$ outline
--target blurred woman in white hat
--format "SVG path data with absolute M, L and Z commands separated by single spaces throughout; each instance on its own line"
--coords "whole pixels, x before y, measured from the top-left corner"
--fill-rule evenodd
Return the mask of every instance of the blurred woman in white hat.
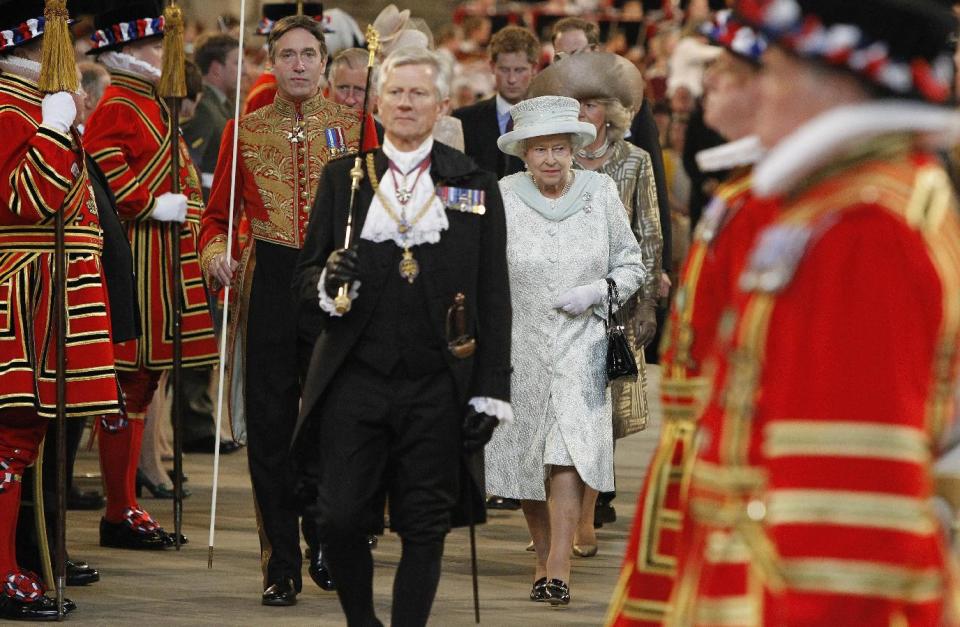
M 649 153 L 625 140 L 624 135 L 643 102 L 644 82 L 640 71 L 628 60 L 618 55 L 604 52 L 585 52 L 567 57 L 538 74 L 530 86 L 530 96 L 553 95 L 575 98 L 580 104 L 579 120 L 592 124 L 596 130 L 595 140 L 575 153 L 573 167 L 608 174 L 615 182 L 633 232 L 641 248 L 647 277 L 635 296 L 628 302 L 626 312 L 626 331 L 639 366 L 637 379 L 621 379 L 612 384 L 613 404 L 613 421 L 615 438 L 620 438 L 644 429 L 648 418 L 644 348 L 656 335 L 656 309 L 660 285 L 663 243 L 652 161 Z M 594 527 L 595 518 L 603 520 L 595 511 L 598 493 L 587 489 L 573 550 L 579 557 L 591 557 L 597 553 L 597 539 Z M 602 503 L 607 506 L 614 495 L 608 492 Z
M 597 491 L 613 490 L 613 444 L 610 401 L 605 368 L 607 344 L 604 322 L 607 312 L 607 278 L 615 281 L 622 299 L 628 299 L 646 279 L 640 248 L 631 229 L 614 181 L 604 174 L 572 168 L 575 152 L 596 139 L 595 126 L 578 120 L 581 105 L 572 98 L 549 96 L 524 100 L 510 109 L 515 128 L 497 139 L 500 150 L 523 159 L 528 169 L 499 181 L 507 217 L 508 253 L 513 311 L 513 363 L 512 390 L 515 421 L 498 429 L 486 450 L 487 492 L 520 500 L 536 550 L 536 570 L 530 599 L 557 605 L 569 603 L 570 553 L 580 514 L 585 485 Z

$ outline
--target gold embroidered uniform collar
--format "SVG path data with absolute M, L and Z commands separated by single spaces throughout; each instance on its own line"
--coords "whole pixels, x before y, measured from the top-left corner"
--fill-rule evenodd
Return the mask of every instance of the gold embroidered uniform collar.
M 306 100 L 299 104 L 299 112 L 303 117 L 307 117 L 320 111 L 325 103 L 325 99 L 319 91 L 316 95 Z M 298 110 L 297 104 L 285 98 L 278 94 L 275 99 L 274 104 L 276 111 L 281 114 L 287 116 L 296 117 Z
M 4 71 L 0 73 L 0 91 L 4 91 L 34 101 L 38 104 L 41 102 L 42 95 L 36 82 L 30 79 L 14 73 Z
M 144 78 L 131 73 L 113 69 L 110 68 L 111 84 L 121 86 L 127 88 L 140 94 L 149 97 L 156 97 L 155 85 Z

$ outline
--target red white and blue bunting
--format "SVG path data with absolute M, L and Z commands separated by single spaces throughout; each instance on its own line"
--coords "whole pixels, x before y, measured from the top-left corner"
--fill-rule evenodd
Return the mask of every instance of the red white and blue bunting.
M 701 31 L 715 44 L 719 45 L 752 62 L 759 63 L 762 55 L 767 46 L 766 39 L 754 29 L 733 18 L 731 10 L 724 10 L 717 13 L 713 22 L 705 23 Z
M 954 70 L 953 59 L 946 52 L 932 62 L 924 58 L 896 59 L 891 57 L 888 42 L 870 39 L 858 25 L 839 23 L 825 26 L 817 15 L 805 14 L 796 0 L 772 0 L 768 2 L 739 2 L 738 10 L 746 19 L 760 27 L 771 40 L 805 58 L 817 58 L 830 65 L 844 67 L 872 82 L 902 96 L 918 95 L 928 102 L 944 104 L 950 97 Z
M 33 19 L 29 19 L 15 28 L 7 30 L 0 31 L 0 50 L 7 50 L 28 42 L 42 35 L 44 31 L 45 18 L 41 17 Z
M 164 22 L 163 16 L 151 18 L 143 18 L 127 22 L 116 24 L 107 29 L 101 29 L 94 32 L 91 37 L 94 50 L 110 47 L 120 44 L 125 44 L 149 37 L 163 34 Z

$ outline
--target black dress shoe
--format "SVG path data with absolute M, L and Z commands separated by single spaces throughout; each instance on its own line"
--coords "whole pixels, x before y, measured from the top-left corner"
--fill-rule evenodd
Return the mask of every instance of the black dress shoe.
M 183 451 L 187 453 L 202 453 L 213 454 L 215 446 L 219 443 L 220 451 L 220 455 L 230 454 L 238 450 L 242 447 L 232 440 L 217 440 L 213 435 L 204 437 L 183 444 Z
M 501 510 L 519 510 L 521 506 L 520 502 L 515 499 L 497 496 L 489 496 L 486 502 L 486 506 L 488 509 Z
M 99 510 L 105 506 L 105 500 L 102 494 L 98 492 L 83 492 L 72 486 L 67 495 L 67 510 L 81 510 L 86 511 Z
M 176 544 L 176 539 L 175 532 L 167 532 L 161 528 L 159 531 L 164 537 L 168 547 L 174 547 Z M 180 544 L 183 545 L 188 544 L 188 538 L 182 534 L 180 536 Z
M 291 578 L 285 578 L 282 580 L 274 583 L 265 590 L 262 595 L 262 605 L 271 606 L 291 606 L 296 604 L 297 591 Z
M 40 596 L 37 600 L 29 602 L 21 601 L 13 598 L 4 593 L 0 593 L 0 619 L 9 620 L 36 621 L 56 621 L 59 617 L 56 600 L 47 596 Z M 64 599 L 64 611 L 68 614 L 76 609 L 76 604 L 68 599 Z
M 172 538 L 168 539 L 167 534 L 160 528 L 148 531 L 135 529 L 126 522 L 114 523 L 102 518 L 100 524 L 100 547 L 140 550 L 163 550 L 173 545 Z
M 559 579 L 551 579 L 546 582 L 545 586 L 547 595 L 546 602 L 552 606 L 567 605 L 570 603 L 570 594 L 568 584 Z
M 96 582 L 100 580 L 99 572 L 84 562 L 75 562 L 67 559 L 66 566 L 66 586 L 85 586 Z
M 322 589 L 326 591 L 332 591 L 336 590 L 336 585 L 330 573 L 329 568 L 325 561 L 322 548 L 310 553 L 312 553 L 308 570 L 311 579 Z
M 547 600 L 548 596 L 546 587 L 547 581 L 547 577 L 542 577 L 534 582 L 530 595 L 530 600 L 536 602 L 543 602 Z
M 594 528 L 601 528 L 604 524 L 616 522 L 616 509 L 609 503 L 604 503 L 598 502 L 595 507 L 594 516 Z

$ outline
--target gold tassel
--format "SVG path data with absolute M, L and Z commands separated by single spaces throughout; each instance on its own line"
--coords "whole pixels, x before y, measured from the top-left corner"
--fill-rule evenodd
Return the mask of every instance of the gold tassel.
M 69 15 L 66 5 L 66 0 L 46 0 L 44 15 L 45 21 L 41 52 L 41 68 L 39 80 L 39 91 L 46 93 L 55 93 L 61 91 L 75 92 L 79 89 L 75 56 L 69 26 Z
M 161 77 L 157 87 L 158 95 L 167 98 L 182 98 L 186 96 L 184 35 L 184 23 L 182 11 L 174 2 L 165 8 L 164 15 L 163 60 Z

